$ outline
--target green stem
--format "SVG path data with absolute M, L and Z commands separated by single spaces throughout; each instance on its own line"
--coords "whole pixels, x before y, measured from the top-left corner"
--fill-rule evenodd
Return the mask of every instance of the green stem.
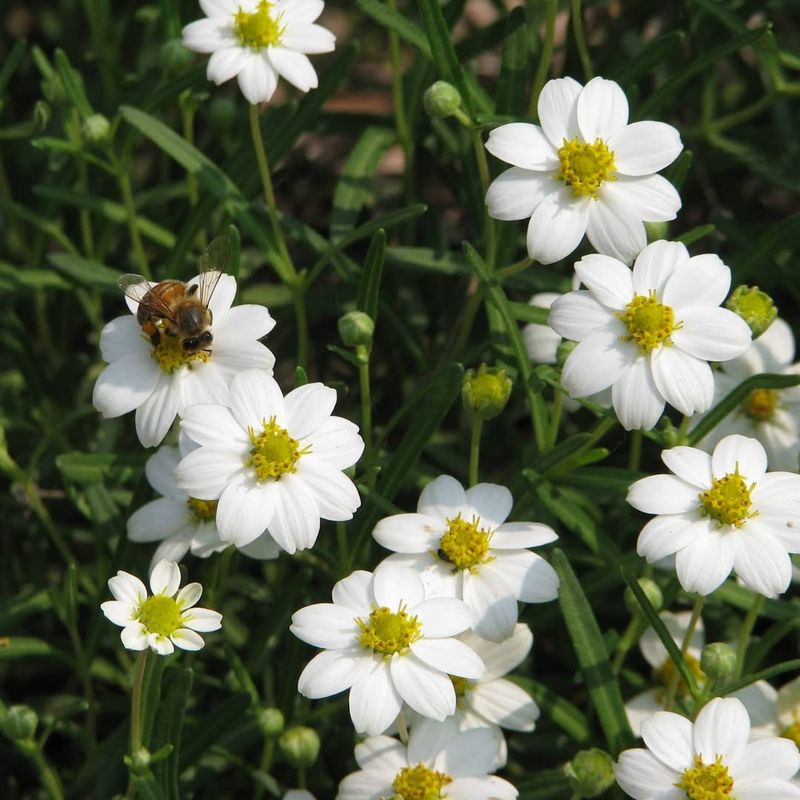
M 547 6 L 546 11 L 546 21 L 545 36 L 535 77 L 528 112 L 529 116 L 537 117 L 538 98 L 546 81 L 554 46 L 555 21 L 558 9 L 558 0 L 545 0 Z
M 627 654 L 638 638 L 640 626 L 639 620 L 634 616 L 629 622 L 619 641 L 612 666 L 612 670 L 615 675 L 619 674 Z
M 553 448 L 557 442 L 564 400 L 564 392 L 556 387 L 552 406 L 549 432 L 547 440 L 548 450 Z
M 681 647 L 681 656 L 684 657 L 688 651 L 689 646 L 701 614 L 705 599 L 703 595 L 698 595 L 694 605 L 688 626 L 684 635 Z M 667 711 L 671 710 L 674 702 L 680 678 L 680 672 L 675 668 L 669 682 L 663 710 Z
M 128 227 L 134 250 L 135 259 L 142 275 L 150 280 L 152 275 L 136 222 L 136 213 L 129 175 L 127 170 L 120 162 L 116 162 L 117 178 L 125 209 Z
M 571 17 L 573 32 L 585 79 L 587 81 L 591 80 L 594 76 L 586 42 L 581 9 L 581 0 L 572 0 L 571 9 Z
M 525 258 L 509 266 L 498 270 L 496 274 L 499 280 L 502 280 L 523 271 L 533 264 L 535 262 L 531 258 L 526 256 Z
M 737 647 L 737 656 L 734 676 L 734 680 L 740 680 L 744 671 L 745 659 L 750 637 L 756 621 L 764 605 L 765 599 L 762 595 L 756 594 L 741 627 Z
M 369 354 L 362 345 L 360 349 L 359 378 L 361 413 L 361 432 L 365 443 L 364 464 L 371 465 L 373 443 L 372 420 L 371 397 L 369 363 Z
M 469 487 L 474 486 L 478 481 L 479 456 L 481 435 L 483 424 L 483 419 L 473 414 L 471 424 L 470 452 L 469 459 Z
M 642 449 L 643 437 L 641 430 L 634 430 L 631 439 L 631 447 L 628 462 L 628 470 L 637 471 L 640 465 Z
M 130 743 L 131 750 L 131 754 L 134 758 L 142 747 L 142 691 L 146 664 L 149 647 L 140 652 L 137 658 L 135 678 L 132 689 L 131 706 Z
M 46 760 L 41 750 L 38 748 L 31 753 L 31 757 L 35 764 L 42 784 L 52 800 L 62 800 L 65 796 L 61 782 L 57 774 Z

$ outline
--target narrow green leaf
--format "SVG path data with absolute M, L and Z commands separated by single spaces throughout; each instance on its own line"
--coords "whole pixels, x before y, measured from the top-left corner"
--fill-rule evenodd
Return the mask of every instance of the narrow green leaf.
M 43 289 L 55 289 L 62 290 L 71 289 L 72 285 L 57 273 L 51 270 L 35 269 L 13 265 L 6 262 L 0 262 L 0 291 L 19 292 Z
M 380 0 L 356 0 L 357 5 L 361 11 L 385 28 L 397 34 L 399 38 L 412 46 L 429 58 L 431 57 L 431 49 L 424 31 L 409 20 L 407 16 L 391 8 Z
M 640 51 L 631 57 L 625 58 L 621 66 L 610 71 L 606 76 L 624 86 L 633 86 L 643 77 L 652 74 L 654 68 L 676 53 L 685 36 L 683 31 L 670 31 L 652 40 L 642 47 Z
M 766 232 L 762 235 L 746 249 L 746 254 L 743 259 L 734 261 L 732 265 L 737 281 L 741 281 L 773 261 L 776 255 L 785 250 L 796 253 L 800 245 L 800 213 L 796 213 L 769 227 Z
M 84 119 L 90 117 L 94 112 L 85 92 L 81 76 L 72 66 L 66 54 L 61 48 L 57 48 L 53 58 L 56 71 L 60 77 L 70 101 Z
M 705 225 L 697 226 L 677 237 L 676 240 L 688 246 L 713 233 L 717 230 L 715 224 L 707 224 Z
M 160 703 L 163 672 L 165 659 L 150 651 L 147 658 L 142 686 L 142 739 L 144 746 L 149 747 L 156 719 L 158 707 Z
M 239 275 L 240 265 L 241 241 L 241 237 L 238 229 L 234 224 L 228 225 L 227 234 L 231 242 L 231 252 L 226 272 L 237 279 Z
M 689 173 L 693 160 L 693 152 L 689 150 L 684 150 L 665 172 L 665 177 L 680 191 Z
M 576 576 L 565 555 L 559 548 L 552 552 L 552 561 L 560 580 L 559 602 L 566 625 L 581 671 L 606 739 L 610 752 L 615 756 L 631 741 L 632 736 L 627 720 L 619 686 L 611 667 L 605 643 L 591 607 Z
M 582 506 L 582 496 L 569 487 L 554 487 L 550 482 L 543 482 L 536 485 L 536 494 L 543 506 L 571 531 L 576 534 L 591 553 L 596 554 L 601 552 L 596 523 Z
M 421 247 L 393 246 L 386 249 L 386 260 L 389 265 L 409 269 L 429 271 L 448 275 L 469 274 L 469 268 L 466 260 L 460 254 L 445 250 L 438 250 Z
M 70 277 L 79 285 L 109 292 L 119 293 L 117 281 L 120 276 L 119 272 L 100 263 L 83 257 L 66 253 L 50 253 L 47 260 L 62 273 Z
M 699 691 L 695 678 L 691 670 L 687 665 L 681 653 L 680 647 L 676 644 L 665 625 L 641 588 L 637 580 L 627 570 L 622 569 L 622 576 L 648 620 L 650 625 L 658 636 L 693 697 L 698 697 Z
M 779 663 L 753 674 L 746 676 L 739 681 L 726 688 L 723 694 L 728 695 L 760 680 L 768 680 L 791 671 L 800 671 L 800 659 L 794 659 Z
M 510 114 L 519 116 L 525 112 L 529 58 L 527 40 L 528 33 L 525 22 L 525 11 L 521 6 L 512 10 L 506 21 L 501 60 L 501 68 L 498 82 L 495 114 Z
M 514 318 L 522 322 L 543 325 L 548 325 L 549 309 L 524 303 L 513 302 L 509 302 L 508 307 Z
M 546 686 L 534 680 L 513 675 L 513 681 L 523 687 L 531 694 L 543 713 L 579 744 L 587 743 L 591 736 L 588 720 L 581 710 Z
M 168 756 L 153 766 L 153 771 L 165 797 L 169 800 L 180 800 L 181 796 L 178 781 L 181 740 L 185 715 L 193 681 L 193 670 L 190 668 L 170 669 L 165 677 L 163 697 L 159 706 L 156 725 L 150 746 L 150 751 L 156 751 L 167 745 L 172 745 L 172 750 Z
M 386 151 L 396 138 L 394 131 L 386 128 L 368 127 L 363 132 L 351 151 L 342 171 L 334 192 L 331 222 L 331 240 L 337 244 L 344 236 L 352 231 L 363 207 L 372 192 L 376 168 Z
M 4 94 L 7 84 L 16 71 L 24 56 L 27 46 L 27 39 L 19 39 L 5 58 L 0 73 L 0 95 Z
M 358 369 L 361 365 L 361 361 L 354 353 L 338 345 L 328 344 L 327 349 Z
M 717 600 L 746 612 L 751 609 L 754 599 L 754 593 L 744 586 L 729 580 L 724 583 L 715 591 L 714 596 Z M 767 618 L 780 621 L 789 620 L 797 620 L 800 616 L 800 602 L 796 600 L 766 598 L 761 611 L 761 615 Z
M 418 0 L 423 26 L 430 45 L 431 55 L 439 77 L 453 84 L 460 92 L 462 96 L 462 100 L 468 111 L 470 116 L 474 116 L 474 110 L 472 96 L 468 89 L 463 70 L 453 44 L 449 27 L 443 13 L 440 0 Z
M 735 388 L 714 406 L 688 434 L 686 442 L 690 445 L 695 445 L 705 436 L 713 430 L 726 416 L 740 406 L 753 389 L 761 388 L 772 389 L 782 389 L 800 385 L 800 375 L 785 375 L 762 373 L 748 378 Z
M 572 800 L 576 796 L 566 776 L 561 768 L 538 770 L 529 774 L 527 770 L 521 778 L 514 778 L 514 784 L 519 792 L 519 800 Z
M 186 727 L 185 736 L 185 741 L 180 754 L 180 770 L 182 771 L 196 763 L 202 756 L 208 752 L 218 740 L 250 718 L 249 712 L 251 705 L 251 698 L 247 693 L 243 692 L 233 695 L 198 718 L 194 724 Z
M 49 593 L 45 591 L 40 591 L 13 597 L 6 600 L 0 610 L 0 631 L 8 631 L 18 623 L 23 621 L 29 617 L 48 612 L 52 607 L 52 600 Z
M 356 302 L 357 309 L 365 313 L 376 323 L 377 320 L 379 296 L 386 246 L 386 235 L 384 229 L 379 229 L 372 237 L 362 271 Z
M 30 657 L 45 658 L 55 658 L 59 660 L 66 660 L 66 655 L 47 642 L 33 637 L 11 636 L 0 636 L 0 662 Z

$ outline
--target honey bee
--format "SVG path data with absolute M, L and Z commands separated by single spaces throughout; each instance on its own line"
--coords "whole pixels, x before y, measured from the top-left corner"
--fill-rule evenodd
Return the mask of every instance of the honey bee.
M 142 275 L 126 274 L 119 277 L 118 284 L 125 295 L 138 303 L 137 319 L 143 331 L 155 348 L 161 344 L 163 336 L 179 340 L 182 352 L 187 355 L 209 350 L 213 337 L 210 328 L 214 319 L 209 303 L 221 277 L 225 272 L 231 251 L 231 239 L 227 236 L 221 236 L 212 241 L 201 257 L 199 268 L 199 282 L 190 284 L 177 280 L 166 280 L 153 285 Z

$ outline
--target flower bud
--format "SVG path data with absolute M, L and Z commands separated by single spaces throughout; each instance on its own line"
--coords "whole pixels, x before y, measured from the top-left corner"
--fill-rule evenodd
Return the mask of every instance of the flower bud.
M 106 141 L 109 137 L 111 130 L 111 125 L 107 117 L 99 113 L 95 113 L 85 119 L 82 126 L 83 135 L 90 144 L 100 144 Z
M 564 772 L 570 783 L 575 795 L 581 798 L 593 798 L 599 796 L 614 784 L 613 760 L 609 754 L 597 748 L 579 751 L 571 761 L 564 765 Z
M 191 66 L 194 61 L 195 57 L 194 53 L 187 49 L 183 44 L 181 39 L 177 38 L 168 40 L 162 44 L 160 55 L 161 65 L 167 75 L 177 75 L 185 71 Z
M 432 118 L 445 118 L 451 116 L 459 109 L 461 102 L 461 97 L 458 89 L 448 82 L 440 80 L 431 85 L 425 92 L 423 98 L 423 103 L 426 113 Z
M 640 578 L 637 582 L 647 598 L 657 612 L 662 606 L 663 602 L 663 596 L 660 588 L 656 582 L 648 578 Z M 643 614 L 642 608 L 630 588 L 626 588 L 624 592 L 624 600 L 626 607 L 632 616 L 636 617 Z
M 315 730 L 302 726 L 293 726 L 283 732 L 278 741 L 279 747 L 287 763 L 295 769 L 305 769 L 315 764 L 320 748 L 320 739 Z
M 63 83 L 58 73 L 53 72 L 41 81 L 41 86 L 42 94 L 47 102 L 53 106 L 66 105 L 68 102 L 68 96 Z
M 338 322 L 338 328 L 340 336 L 345 345 L 349 347 L 354 348 L 361 346 L 368 347 L 371 345 L 374 331 L 374 323 L 370 316 L 364 312 L 358 311 L 352 311 L 341 317 Z
M 742 317 L 751 329 L 754 338 L 758 337 L 766 331 L 778 315 L 778 310 L 771 297 L 756 286 L 752 287 L 740 285 L 733 292 L 726 303 L 727 308 Z
M 215 94 L 209 106 L 209 120 L 212 127 L 216 132 L 226 131 L 232 127 L 237 117 L 237 106 L 235 101 L 230 95 Z
M 492 367 L 482 364 L 477 371 L 471 369 L 467 371 L 462 386 L 462 399 L 465 410 L 483 420 L 488 420 L 500 414 L 507 404 L 512 388 L 512 382 L 508 377 L 504 369 Z
M 38 723 L 37 713 L 27 705 L 13 705 L 8 708 L 0 720 L 0 729 L 8 738 L 18 742 L 33 740 Z
M 285 728 L 285 719 L 283 713 L 277 708 L 271 707 L 262 709 L 258 712 L 258 723 L 261 730 L 265 737 L 272 738 L 279 736 Z
M 712 680 L 724 683 L 733 676 L 736 668 L 737 658 L 735 651 L 727 644 L 723 642 L 715 642 L 706 645 L 702 650 L 700 666 L 703 672 Z
M 577 342 L 566 340 L 562 340 L 558 346 L 556 353 L 556 365 L 562 368 L 567 358 L 577 346 Z

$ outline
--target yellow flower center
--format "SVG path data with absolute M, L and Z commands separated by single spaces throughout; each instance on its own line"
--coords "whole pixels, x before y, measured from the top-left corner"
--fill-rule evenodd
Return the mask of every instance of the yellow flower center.
M 670 337 L 673 332 L 681 327 L 682 323 L 675 323 L 673 308 L 658 302 L 653 291 L 648 296 L 635 294 L 624 312 L 616 312 L 616 317 L 623 322 L 627 329 L 629 335 L 621 337 L 623 341 L 633 341 L 643 355 L 648 354 L 661 345 L 668 346 L 672 344 Z
M 474 684 L 465 678 L 459 676 L 449 675 L 449 677 L 453 685 L 457 698 L 463 698 L 467 690 L 471 688 Z
M 667 658 L 663 664 L 655 673 L 656 680 L 665 687 L 668 687 L 673 681 L 677 669 L 671 658 Z M 688 653 L 684 655 L 684 661 L 691 672 L 697 681 L 702 684 L 705 679 L 705 675 L 701 669 L 699 661 L 693 656 Z M 689 690 L 688 686 L 683 678 L 679 678 L 677 688 L 677 696 L 683 697 L 689 694 Z
M 599 187 L 603 182 L 616 180 L 614 154 L 603 141 L 598 138 L 594 143 L 581 142 L 577 138 L 569 141 L 565 138 L 562 146 L 557 152 L 561 166 L 554 177 L 570 186 L 575 197 L 586 196 L 596 198 Z
M 277 424 L 274 416 L 267 421 L 262 421 L 262 430 L 258 433 L 252 428 L 248 428 L 248 432 L 252 446 L 249 459 L 244 463 L 253 468 L 259 481 L 263 481 L 272 478 L 277 479 L 284 474 L 294 472 L 296 463 L 301 456 L 309 452 L 310 447 L 301 449 L 298 442 L 289 435 L 288 431 Z
M 163 595 L 155 595 L 144 600 L 139 608 L 138 619 L 148 632 L 167 637 L 183 626 L 183 620 L 181 610 L 174 598 Z
M 396 613 L 385 607 L 379 607 L 372 611 L 367 621 L 357 617 L 356 622 L 362 630 L 359 640 L 360 644 L 376 653 L 386 656 L 391 656 L 396 653 L 404 654 L 412 643 L 421 638 L 421 624 L 417 617 L 409 617 L 407 612 L 401 607 Z
M 256 11 L 250 13 L 244 11 L 240 8 L 234 15 L 233 31 L 242 45 L 255 50 L 259 50 L 279 44 L 285 30 L 285 25 L 281 25 L 281 14 L 274 18 L 270 12 L 274 3 L 265 0 L 259 1 Z
M 731 797 L 734 783 L 727 768 L 721 761 L 721 756 L 717 756 L 713 764 L 706 765 L 698 755 L 695 759 L 695 766 L 687 769 L 683 773 L 680 780 L 675 786 L 685 791 L 689 800 L 724 800 Z
M 745 414 L 755 421 L 762 421 L 769 420 L 773 415 L 778 405 L 779 399 L 779 390 L 763 388 L 759 388 L 750 392 L 742 406 Z
M 445 773 L 437 772 L 420 763 L 413 767 L 405 767 L 397 774 L 392 784 L 393 789 L 400 800 L 439 800 L 443 797 L 442 792 L 443 787 L 452 782 L 452 778 Z
M 747 519 L 755 515 L 751 510 L 751 493 L 755 486 L 755 482 L 748 487 L 738 470 L 733 473 L 728 473 L 724 477 L 715 479 L 709 489 L 699 495 L 704 511 L 719 523 L 719 526 L 726 525 L 741 527 Z
M 471 522 L 464 521 L 459 513 L 457 517 L 447 520 L 448 528 L 441 538 L 439 544 L 438 556 L 442 559 L 451 563 L 458 570 L 467 569 L 474 570 L 481 564 L 487 563 L 494 559 L 486 556 L 489 550 L 491 534 L 488 530 L 479 528 L 480 518 L 474 516 Z
M 195 362 L 208 362 L 210 355 L 209 351 L 202 350 L 192 353 L 184 352 L 180 337 L 167 335 L 162 332 L 158 345 L 151 350 L 151 357 L 156 361 L 163 372 L 171 374 L 183 366 L 190 366 Z
M 194 498 L 189 498 L 187 504 L 192 517 L 198 522 L 207 522 L 216 520 L 216 513 L 218 502 L 217 500 L 202 500 Z
M 795 721 L 779 734 L 781 737 L 789 739 L 793 741 L 800 747 L 800 721 Z

